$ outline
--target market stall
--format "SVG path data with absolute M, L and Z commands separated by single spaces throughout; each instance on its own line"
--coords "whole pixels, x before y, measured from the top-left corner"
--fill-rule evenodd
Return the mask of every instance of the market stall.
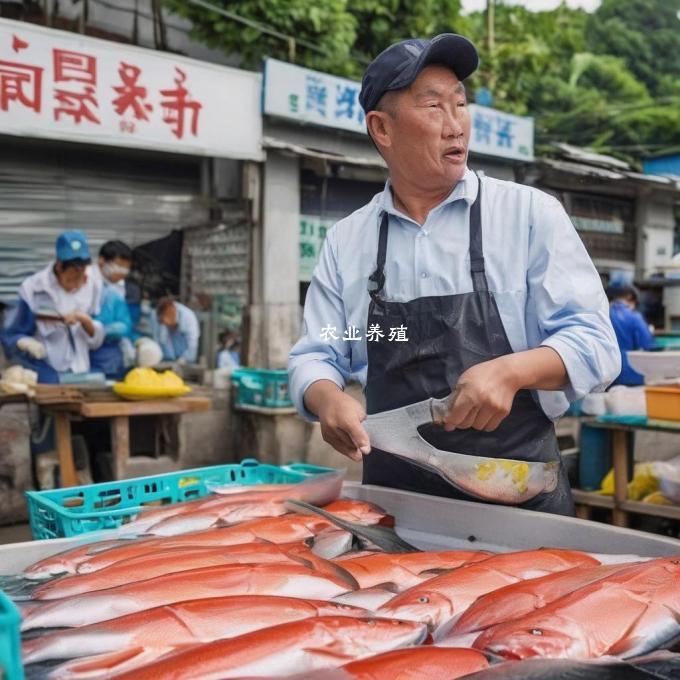
M 680 541 L 598 523 L 504 507 L 465 502 L 342 481 L 342 473 L 306 465 L 274 467 L 247 460 L 243 464 L 183 471 L 171 475 L 63 490 L 31 502 L 43 511 L 31 517 L 37 536 L 50 508 L 65 521 L 51 525 L 60 538 L 0 547 L 0 581 L 22 610 L 23 652 L 28 677 L 78 677 L 85 671 L 95 677 L 164 677 L 172 671 L 179 677 L 280 677 L 296 671 L 308 679 L 342 665 L 341 678 L 361 678 L 359 664 L 385 671 L 426 668 L 449 675 L 420 675 L 416 677 L 465 677 L 478 670 L 511 673 L 528 663 L 537 678 L 552 678 L 561 664 L 607 663 L 608 678 L 628 678 L 632 664 L 666 663 L 670 679 L 679 667 L 673 651 L 638 661 L 629 659 L 660 648 L 672 649 L 677 630 Z M 540 619 L 542 631 L 559 624 L 562 610 L 568 611 L 587 646 L 566 636 L 552 646 L 534 645 L 516 656 L 508 627 Z M 607 636 L 592 635 L 591 614 L 610 600 L 621 603 Z M 500 604 L 505 597 L 513 602 L 509 610 Z M 330 514 L 316 515 L 315 504 Z

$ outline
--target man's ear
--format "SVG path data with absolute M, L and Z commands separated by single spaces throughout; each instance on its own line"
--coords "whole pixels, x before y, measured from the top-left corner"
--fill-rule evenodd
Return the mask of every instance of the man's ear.
M 368 113 L 366 117 L 367 127 L 369 134 L 376 143 L 383 147 L 391 147 L 390 127 L 388 122 L 389 114 L 382 111 L 373 110 Z

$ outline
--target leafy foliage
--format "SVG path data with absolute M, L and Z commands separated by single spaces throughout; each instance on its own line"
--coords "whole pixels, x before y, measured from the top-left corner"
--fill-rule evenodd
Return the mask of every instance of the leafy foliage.
M 457 32 L 470 37 L 480 50 L 481 66 L 468 83 L 469 93 L 484 85 L 493 91 L 495 108 L 522 115 L 535 116 L 538 145 L 557 140 L 590 147 L 634 161 L 644 153 L 680 144 L 680 0 L 603 0 L 598 10 L 591 14 L 562 5 L 551 11 L 531 12 L 520 6 L 507 6 L 496 0 L 494 49 L 488 47 L 484 12 L 461 15 L 460 0 L 326 0 L 312 3 L 307 0 L 210 0 L 214 5 L 296 39 L 295 61 L 307 67 L 359 79 L 367 63 L 390 44 L 406 37 L 429 36 L 442 32 Z M 240 56 L 244 68 L 258 68 L 262 56 L 290 59 L 290 43 L 182 0 L 163 0 L 171 10 L 192 20 L 196 35 L 210 45 Z

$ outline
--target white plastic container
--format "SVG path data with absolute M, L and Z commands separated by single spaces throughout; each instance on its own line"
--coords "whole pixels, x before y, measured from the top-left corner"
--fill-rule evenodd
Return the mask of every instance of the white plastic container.
M 606 409 L 608 414 L 623 416 L 646 416 L 646 400 L 644 387 L 613 386 L 606 394 Z

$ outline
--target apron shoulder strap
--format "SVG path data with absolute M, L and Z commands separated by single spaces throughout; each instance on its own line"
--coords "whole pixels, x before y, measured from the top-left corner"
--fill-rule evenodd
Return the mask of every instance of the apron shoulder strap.
M 483 252 L 481 210 L 482 188 L 482 182 L 480 176 L 476 174 L 478 181 L 478 189 L 477 196 L 470 209 L 469 230 L 469 240 L 470 270 L 474 292 L 484 292 L 488 291 L 488 285 L 485 273 L 485 266 Z
M 369 276 L 368 287 L 368 291 L 371 297 L 375 301 L 379 301 L 385 284 L 385 275 L 384 270 L 386 259 L 389 218 L 388 213 L 384 210 L 380 225 L 378 249 L 376 268 L 374 272 Z

